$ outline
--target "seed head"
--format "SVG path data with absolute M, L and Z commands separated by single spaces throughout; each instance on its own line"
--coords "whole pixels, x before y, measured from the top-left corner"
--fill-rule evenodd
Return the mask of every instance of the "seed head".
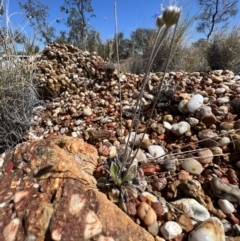
M 156 24 L 158 28 L 159 28 L 163 27 L 165 23 L 164 22 L 162 16 L 162 14 L 160 17 L 160 15 L 156 17 Z
M 163 12 L 162 19 L 164 23 L 165 23 L 167 27 L 170 27 L 174 25 L 178 22 L 180 16 L 181 10 L 181 9 L 175 6 L 168 6 L 167 8 L 163 10 Z

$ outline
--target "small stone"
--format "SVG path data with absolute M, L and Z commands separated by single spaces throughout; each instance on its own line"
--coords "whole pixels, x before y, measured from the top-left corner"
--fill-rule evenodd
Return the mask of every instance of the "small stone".
M 219 146 L 223 146 L 227 145 L 231 142 L 230 138 L 226 137 L 222 137 L 218 142 Z
M 185 121 L 181 121 L 181 122 L 173 124 L 172 127 L 171 131 L 175 134 L 179 136 L 180 136 L 186 133 L 187 131 L 188 133 L 191 129 L 190 125 L 186 122 Z
M 184 160 L 181 163 L 182 168 L 186 171 L 193 174 L 200 175 L 203 170 L 203 168 L 201 164 L 196 160 L 192 158 L 188 158 Z
M 178 160 L 174 159 L 168 159 L 170 160 L 165 160 L 163 165 L 166 170 L 171 172 L 175 172 L 177 168 L 176 165 L 176 161 Z
M 187 107 L 190 112 L 194 112 L 203 105 L 203 96 L 199 94 L 197 94 L 193 96 L 192 97 L 189 101 L 187 105 Z
M 171 204 L 177 208 L 180 208 L 184 213 L 188 213 L 189 216 L 194 219 L 198 221 L 204 221 L 210 217 L 210 215 L 208 211 L 204 206 L 199 203 L 194 199 L 190 198 L 183 198 L 176 201 L 171 202 Z
M 156 160 L 160 160 L 162 159 L 161 157 L 165 155 L 165 152 L 161 146 L 157 145 L 150 145 L 149 147 L 148 145 L 148 150 L 152 157 L 158 159 Z
M 149 201 L 154 202 L 158 202 L 158 201 L 157 197 L 152 194 L 148 192 L 142 192 L 142 194 L 141 192 L 142 196 L 146 197 Z
M 138 151 L 136 155 L 136 160 L 137 158 L 138 162 L 146 163 L 148 160 L 145 153 L 140 149 L 138 149 Z
M 172 126 L 169 122 L 163 121 L 163 125 L 165 129 L 170 130 L 172 129 Z
M 177 222 L 181 227 L 184 231 L 189 232 L 193 229 L 193 224 L 191 219 L 188 214 L 187 212 L 186 214 L 182 214 L 177 218 Z
M 210 180 L 210 186 L 212 191 L 215 196 L 219 198 L 226 199 L 231 202 L 233 202 L 240 203 L 240 189 L 236 186 L 225 182 L 218 178 L 215 177 Z
M 155 222 L 147 227 L 148 232 L 152 234 L 153 236 L 157 236 L 159 232 L 159 226 L 157 221 L 155 221 Z
M 152 130 L 156 132 L 160 135 L 164 133 L 165 133 L 165 129 L 163 125 L 160 123 L 154 123 L 150 126 Z
M 225 130 L 228 131 L 234 128 L 234 124 L 229 122 L 221 122 L 219 126 L 221 130 Z
M 229 102 L 229 97 L 225 96 L 227 97 L 222 97 L 217 99 L 216 102 L 220 105 L 221 105 L 225 104 Z
M 92 111 L 91 108 L 87 107 L 85 108 L 84 108 L 83 112 L 83 116 L 86 116 L 87 117 L 92 115 Z
M 164 212 L 164 210 L 162 204 L 158 202 L 152 202 L 151 205 L 152 209 L 153 208 L 159 218 Z
M 189 180 L 190 178 L 189 172 L 183 170 L 182 169 L 178 175 L 178 180 L 183 181 Z
M 198 226 L 190 233 L 188 237 L 188 241 L 225 241 L 225 237 L 224 228 L 222 223 L 219 219 L 215 217 L 212 217 L 206 220 Z
M 215 133 L 210 129 L 204 129 L 206 130 L 199 131 L 198 136 L 201 140 L 209 138 L 211 138 L 215 139 L 218 135 L 219 134 Z
M 227 90 L 224 88 L 216 88 L 215 90 L 215 94 L 222 94 Z
M 163 117 L 163 121 L 170 122 L 173 120 L 173 116 L 171 115 L 164 115 Z
M 168 239 L 173 239 L 175 238 L 182 233 L 182 229 L 180 225 L 177 223 L 173 221 L 168 221 L 164 224 L 163 225 L 160 230 L 165 239 L 170 240 Z
M 213 154 L 211 150 L 209 149 L 204 149 L 206 150 L 202 150 L 197 153 L 198 157 L 199 157 L 198 160 L 201 164 L 207 164 L 212 163 L 213 159 Z
M 199 122 L 199 120 L 198 119 L 193 117 L 190 117 L 186 119 L 187 121 L 190 125 L 192 127 L 196 126 Z
M 125 143 L 127 143 L 129 138 L 129 144 L 129 145 L 133 145 L 136 146 L 140 144 L 140 139 L 136 132 L 131 132 L 130 135 L 130 139 L 129 137 L 129 133 L 125 138 Z
M 178 105 L 178 110 L 182 113 L 188 113 L 189 111 L 187 104 L 188 106 L 188 100 L 184 99 L 180 101 Z
M 213 75 L 211 77 L 214 83 L 222 83 L 223 82 L 223 78 L 221 76 L 217 76 Z
M 157 221 L 157 216 L 154 210 L 145 202 L 141 202 L 138 207 L 137 209 L 137 213 L 139 218 L 144 221 L 144 223 L 148 226 L 152 224 Z
M 231 204 L 228 200 L 224 199 L 220 199 L 219 198 L 218 203 L 221 209 L 225 214 L 229 214 L 234 212 L 235 210 L 235 209 L 232 203 Z
M 211 125 L 216 123 L 217 121 L 216 117 L 212 114 L 207 114 L 203 116 L 202 115 L 201 122 L 207 127 L 211 126 Z

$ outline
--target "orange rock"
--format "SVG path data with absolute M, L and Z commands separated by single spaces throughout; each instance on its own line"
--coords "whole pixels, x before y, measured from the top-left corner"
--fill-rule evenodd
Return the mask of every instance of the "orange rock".
M 178 175 L 178 180 L 183 181 L 189 180 L 190 178 L 189 172 L 182 170 L 181 171 Z

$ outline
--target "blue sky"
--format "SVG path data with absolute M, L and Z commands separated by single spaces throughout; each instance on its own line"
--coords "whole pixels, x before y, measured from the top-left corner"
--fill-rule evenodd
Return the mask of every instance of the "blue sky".
M 159 11 L 161 2 L 165 7 L 172 1 L 166 0 L 161 1 L 155 0 L 92 0 L 92 5 L 96 17 L 90 19 L 89 22 L 96 30 L 100 32 L 102 41 L 103 40 L 113 37 L 115 31 L 114 14 L 114 4 L 116 1 L 117 11 L 118 31 L 124 32 L 124 37 L 129 37 L 131 32 L 137 28 L 141 27 L 144 28 L 155 28 L 155 23 L 152 16 Z M 25 20 L 24 16 L 20 13 L 23 11 L 19 8 L 18 2 L 26 2 L 23 0 L 9 0 L 9 15 L 13 14 L 10 20 L 18 29 L 24 28 L 25 33 L 29 34 L 33 33 L 28 24 Z M 60 8 L 64 0 L 42 0 L 41 2 L 49 6 L 49 15 L 48 22 L 57 29 L 57 33 L 61 30 L 65 30 L 67 27 L 62 24 L 57 24 L 55 20 L 63 17 Z M 174 1 L 173 3 L 180 7 L 183 7 L 183 17 L 190 11 L 191 15 L 194 15 L 198 10 L 196 3 L 198 1 L 184 0 L 179 0 L 178 2 Z M 191 41 L 197 40 L 201 35 L 195 33 L 195 23 L 193 22 L 190 29 Z

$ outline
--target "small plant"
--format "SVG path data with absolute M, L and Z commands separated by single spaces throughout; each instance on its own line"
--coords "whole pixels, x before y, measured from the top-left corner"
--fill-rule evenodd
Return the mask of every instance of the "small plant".
M 119 163 L 120 157 L 116 157 L 112 159 L 108 159 L 103 169 L 107 171 L 107 176 L 99 178 L 97 181 L 98 186 L 102 188 L 107 188 L 107 192 L 110 193 L 114 190 L 118 190 L 117 198 L 120 208 L 126 212 L 126 208 L 125 203 L 128 197 L 129 193 L 136 197 L 138 196 L 140 189 L 142 192 L 145 188 L 147 183 L 146 183 L 144 175 L 142 169 L 138 168 L 138 162 L 127 164 L 122 168 L 122 163 Z
M 113 159 L 108 159 L 104 167 L 107 173 L 107 176 L 99 178 L 97 182 L 99 187 L 106 188 L 111 192 L 114 188 L 119 191 L 119 197 L 118 204 L 125 212 L 126 210 L 125 202 L 129 199 L 129 193 L 137 197 L 139 191 L 145 190 L 147 184 L 142 169 L 139 167 L 135 157 L 138 150 L 138 148 L 133 155 L 133 147 L 129 147 L 135 142 L 136 134 L 130 142 L 133 132 L 137 130 L 139 125 L 139 121 L 132 121 L 127 140 L 125 145 L 122 150 L 118 150 L 118 155 Z M 157 88 L 153 105 L 150 111 L 149 120 L 151 119 L 161 94 L 166 92 L 161 91 L 165 78 L 166 71 L 168 66 L 174 38 L 178 21 L 180 17 L 181 9 L 175 6 L 170 6 L 165 9 L 161 8 L 162 12 L 162 15 L 158 14 L 155 17 L 158 31 L 147 66 L 141 89 L 136 105 L 134 109 L 133 120 L 140 120 L 142 101 L 146 84 L 147 86 L 150 71 L 159 49 L 168 33 L 170 28 L 175 25 L 167 60 L 165 66 L 164 74 L 162 80 Z M 150 123 L 148 120 L 145 131 L 145 133 Z M 119 114 L 122 121 L 122 113 Z M 143 139 L 142 137 L 139 146 L 140 146 Z M 162 29 L 164 30 L 162 34 Z M 120 145 L 119 149 L 121 149 Z M 121 86 L 120 91 L 121 93 Z M 121 102 L 121 95 L 120 100 Z

